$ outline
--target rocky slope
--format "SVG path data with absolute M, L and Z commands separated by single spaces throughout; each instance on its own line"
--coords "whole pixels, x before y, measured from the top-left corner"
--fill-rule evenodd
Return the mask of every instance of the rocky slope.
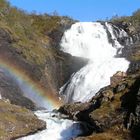
M 105 140 L 110 139 L 116 139 L 120 140 L 129 139 L 140 139 L 139 130 L 140 117 L 139 114 L 139 101 L 140 79 L 140 73 L 125 76 L 121 76 L 117 74 L 112 77 L 111 80 L 111 85 L 100 90 L 89 102 L 85 103 L 66 104 L 59 109 L 60 112 L 65 114 L 69 116 L 71 120 L 72 119 L 80 121 L 83 121 L 87 123 L 89 128 L 89 133 L 93 134 L 92 135 L 88 137 L 78 138 L 75 140 L 88 140 L 101 139 Z
M 34 133 L 38 131 L 46 128 L 46 123 L 40 120 L 30 111 L 24 108 L 14 105 L 10 104 L 9 102 L 0 100 L 0 140 L 11 140 L 19 137 L 28 135 Z

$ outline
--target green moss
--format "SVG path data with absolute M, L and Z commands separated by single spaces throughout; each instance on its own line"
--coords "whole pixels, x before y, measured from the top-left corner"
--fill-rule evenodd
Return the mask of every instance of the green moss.
M 0 139 L 2 136 L 6 136 L 7 134 L 4 130 L 0 128 Z
M 0 118 L 1 120 L 8 121 L 12 123 L 15 123 L 16 119 L 15 116 L 8 113 L 1 113 Z

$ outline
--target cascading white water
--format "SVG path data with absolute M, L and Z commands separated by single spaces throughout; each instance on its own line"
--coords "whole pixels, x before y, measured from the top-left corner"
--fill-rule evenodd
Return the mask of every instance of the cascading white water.
M 92 97 L 94 96 L 96 92 L 100 90 L 103 87 L 109 85 L 110 81 L 110 78 L 115 72 L 120 71 L 124 71 L 128 70 L 129 62 L 123 58 L 118 58 L 116 57 L 117 53 L 120 53 L 120 50 L 124 47 L 117 41 L 117 37 L 128 37 L 127 33 L 123 30 L 117 28 L 117 32 L 110 23 L 106 23 L 103 25 L 98 22 L 93 23 L 93 22 L 86 22 L 84 23 L 76 23 L 72 26 L 70 30 L 66 31 L 62 39 L 61 46 L 61 50 L 65 52 L 69 53 L 74 56 L 77 56 L 89 59 L 89 63 L 71 77 L 70 81 L 63 86 L 60 91 L 60 94 L 63 95 L 65 102 L 74 102 L 79 101 L 83 102 L 87 101 Z

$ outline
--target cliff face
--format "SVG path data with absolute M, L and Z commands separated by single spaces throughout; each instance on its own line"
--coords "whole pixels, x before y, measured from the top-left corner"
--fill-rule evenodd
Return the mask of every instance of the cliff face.
M 64 85 L 69 79 L 71 75 L 75 72 L 76 72 L 85 65 L 86 65 L 87 61 L 87 59 L 80 58 L 76 57 L 72 57 L 71 55 L 64 53 L 56 49 L 54 50 L 56 55 L 54 57 L 53 55 L 49 58 L 47 59 L 44 72 L 41 78 L 41 83 L 45 86 L 47 86 L 46 83 L 50 83 L 54 88 L 55 90 L 59 91 L 60 87 Z
M 34 104 L 32 101 L 25 97 L 23 93 L 19 87 L 15 82 L 13 79 L 8 76 L 3 72 L 0 72 L 0 93 L 1 99 L 8 100 L 13 104 L 23 106 L 21 107 L 25 107 L 31 110 L 36 110 L 37 106 L 36 108 L 35 102 Z
M 69 28 L 74 21 L 68 17 L 52 16 L 46 14 L 44 15 L 37 15 L 33 14 L 28 16 L 25 12 L 12 7 L 7 3 L 3 0 L 0 4 L 0 15 L 1 19 L 0 24 L 0 57 L 3 59 L 24 70 L 29 77 L 35 81 L 39 82 L 43 86 L 52 94 L 57 94 L 59 89 L 70 77 L 72 73 L 78 70 L 87 63 L 87 61 L 79 58 L 73 57 L 68 54 L 64 54 L 63 52 L 59 51 L 59 44 L 64 31 Z

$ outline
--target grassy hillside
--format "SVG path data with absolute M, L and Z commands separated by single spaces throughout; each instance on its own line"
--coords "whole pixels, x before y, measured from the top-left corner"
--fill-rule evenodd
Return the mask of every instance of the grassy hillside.
M 52 48 L 46 48 L 49 46 L 53 44 L 53 39 L 51 35 L 51 33 L 55 30 L 59 30 L 60 27 L 61 29 L 62 24 L 61 24 L 63 20 L 67 20 L 71 22 L 71 21 L 72 20 L 67 17 L 62 17 L 55 15 L 56 16 L 51 16 L 47 14 L 41 15 L 32 14 L 28 14 L 24 11 L 20 10 L 15 7 L 11 7 L 9 3 L 4 0 L 0 0 L 0 28 L 2 28 L 6 30 L 10 35 L 12 39 L 12 46 L 16 48 L 19 53 L 27 60 L 31 62 L 39 65 L 43 65 L 46 61 L 46 57 L 47 57 L 53 52 L 49 50 Z
M 46 14 L 40 15 L 33 13 L 28 13 L 24 11 L 11 6 L 6 0 L 0 0 L 0 56 L 4 55 L 4 59 L 8 58 L 8 62 L 10 59 L 12 64 L 13 62 L 21 68 L 26 71 L 31 78 L 40 82 L 42 86 L 45 86 L 50 92 L 50 89 L 56 92 L 56 88 L 58 90 L 68 79 L 72 73 L 80 69 L 85 63 L 84 59 L 83 61 L 77 58 L 73 58 L 73 57 L 67 54 L 60 52 L 59 47 L 59 43 L 65 30 L 69 28 L 75 21 L 70 18 L 66 16 L 60 16 L 56 14 L 50 15 Z

